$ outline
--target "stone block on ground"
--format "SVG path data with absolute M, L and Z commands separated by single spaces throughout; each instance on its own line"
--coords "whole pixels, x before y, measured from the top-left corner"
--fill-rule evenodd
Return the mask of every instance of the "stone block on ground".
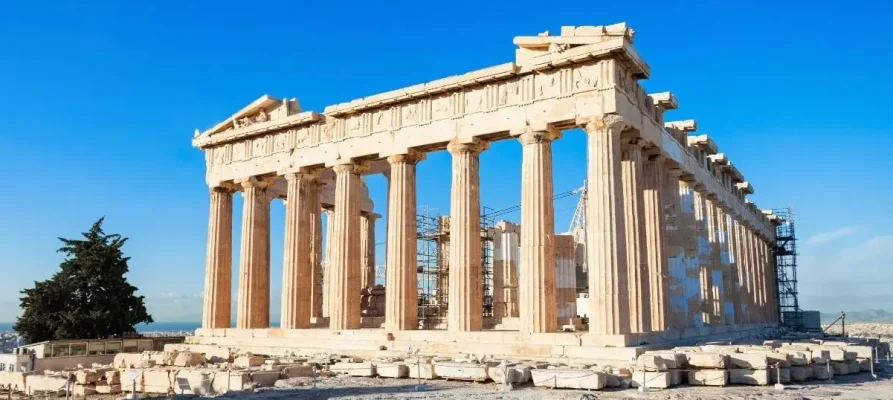
M 19 372 L 0 371 L 0 386 L 7 388 L 11 388 L 15 392 L 26 392 L 27 388 L 26 381 L 25 381 L 27 376 L 33 373 Z
M 791 380 L 795 382 L 802 382 L 812 378 L 813 374 L 813 369 L 808 366 L 793 366 L 790 368 Z
M 811 352 L 795 350 L 789 350 L 782 348 L 777 350 L 777 353 L 786 354 L 792 366 L 805 366 L 810 364 L 812 356 L 811 357 Z
M 152 351 L 148 351 L 143 353 L 142 361 L 149 361 L 153 363 L 158 366 L 170 366 L 174 365 L 174 360 L 177 354 L 177 351 L 166 352 L 168 351 L 160 352 Z
M 174 375 L 174 391 L 176 394 L 189 395 L 198 395 L 202 396 L 206 395 L 213 394 L 212 384 L 216 375 L 216 371 L 206 370 L 180 370 L 172 372 Z
M 31 394 L 40 393 L 46 393 L 51 394 L 64 393 L 65 390 L 68 383 L 67 379 L 61 376 L 53 376 L 32 374 L 26 377 L 26 391 Z
M 769 371 L 765 369 L 758 370 L 744 369 L 730 369 L 728 372 L 728 377 L 729 383 L 747 385 L 769 385 Z
M 287 379 L 291 378 L 304 377 L 314 377 L 314 365 L 291 365 L 287 366 L 281 370 L 281 376 Z
M 124 369 L 120 371 L 120 382 L 123 392 L 131 392 L 135 390 L 137 392 L 144 392 L 144 378 L 142 370 L 134 369 Z
M 854 361 L 849 361 L 845 363 L 848 365 L 848 373 L 851 374 L 857 374 L 861 372 L 861 366 L 859 361 L 857 360 L 852 360 Z
M 642 354 L 637 359 L 636 365 L 639 370 L 648 371 L 665 371 L 675 367 L 676 363 L 675 356 L 670 360 L 670 356 L 662 354 L 655 354 Z
M 89 385 L 94 384 L 102 378 L 103 374 L 94 369 L 84 369 L 76 371 L 75 376 L 76 383 L 83 385 Z
M 637 370 L 632 373 L 632 386 L 637 387 L 644 386 L 650 389 L 665 389 L 671 387 L 673 384 L 673 379 L 670 371 L 657 372 Z
M 860 371 L 863 372 L 868 372 L 872 371 L 872 363 L 871 359 L 859 359 L 858 362 L 860 366 Z
M 88 396 L 95 395 L 98 393 L 94 385 L 88 385 L 76 384 L 73 389 L 72 394 L 74 397 L 78 397 L 82 398 Z
M 530 379 L 530 367 L 522 365 L 512 365 L 508 366 L 498 365 L 496 366 L 492 366 L 488 368 L 487 372 L 490 379 L 497 383 L 501 384 L 507 381 L 509 383 L 516 384 L 527 383 Z
M 122 392 L 120 384 L 115 384 L 113 385 L 96 385 L 95 388 L 97 394 L 118 394 Z
M 671 386 L 676 386 L 682 384 L 683 380 L 683 376 L 685 375 L 683 370 L 673 370 L 669 371 L 671 379 Z
M 176 371 L 165 369 L 151 369 L 142 371 L 144 388 L 143 391 L 147 393 L 158 393 L 163 394 L 172 393 L 174 388 L 174 378 L 176 374 Z
M 119 353 L 115 355 L 113 360 L 112 365 L 117 368 L 137 368 L 143 366 L 143 357 L 142 353 Z
M 688 372 L 688 384 L 695 386 L 725 386 L 728 382 L 728 374 L 726 370 L 717 369 L 713 370 L 709 369 L 703 370 L 693 370 Z
M 216 394 L 222 394 L 233 391 L 242 391 L 251 385 L 251 377 L 249 372 L 239 371 L 222 371 L 216 373 L 212 382 L 212 392 Z
M 407 360 L 406 363 L 409 370 L 409 377 L 416 379 L 423 379 L 430 380 L 438 378 L 434 370 L 434 365 L 428 362 L 419 362 L 416 360 Z
M 851 352 L 855 353 L 857 358 L 872 358 L 874 354 L 873 348 L 869 346 L 850 345 L 844 348 L 847 352 Z
M 827 351 L 829 356 L 829 360 L 832 361 L 844 362 L 847 358 L 846 353 L 843 349 L 836 347 L 824 347 L 824 346 L 816 350 L 823 351 Z
M 439 377 L 446 379 L 465 380 L 483 382 L 489 379 L 488 371 L 489 367 L 487 364 L 452 362 L 441 362 L 439 361 L 434 363 L 434 368 L 435 374 Z
M 369 362 L 341 362 L 333 364 L 329 368 L 331 371 L 337 374 L 342 374 L 351 376 L 366 377 L 374 377 L 376 374 L 375 369 L 375 365 Z
M 280 373 L 277 369 L 272 371 L 255 371 L 251 373 L 251 381 L 258 387 L 273 387 L 275 383 L 280 377 Z
M 813 364 L 809 367 L 811 367 L 813 372 L 812 377 L 815 379 L 823 380 L 832 379 L 834 375 L 833 368 L 830 368 L 829 364 Z
M 106 371 L 104 375 L 106 385 L 120 385 L 121 383 L 120 375 L 120 371 L 116 370 L 109 370 L 111 371 Z
M 686 354 L 688 365 L 699 368 L 710 368 L 723 369 L 728 366 L 728 356 L 724 354 L 703 352 L 693 352 Z
M 769 380 L 771 384 L 781 383 L 784 384 L 791 382 L 791 368 L 780 368 L 774 367 L 769 369 Z M 779 377 L 781 381 L 779 383 Z
M 531 378 L 536 386 L 540 387 L 593 390 L 599 390 L 605 388 L 607 381 L 606 374 L 603 372 L 589 370 L 567 369 L 535 369 L 531 371 Z
M 772 351 L 774 352 L 768 352 L 762 353 L 767 357 L 767 361 L 769 365 L 775 366 L 783 368 L 790 368 L 792 365 L 791 357 L 789 354 L 778 352 Z
M 235 358 L 233 365 L 238 368 L 244 368 L 257 367 L 263 364 L 264 359 L 262 357 L 254 355 L 244 355 Z
M 845 375 L 849 374 L 849 368 L 846 362 L 838 361 L 832 361 L 830 364 L 834 373 L 834 375 Z
M 813 364 L 826 364 L 831 361 L 831 354 L 830 350 L 820 349 L 813 350 L 811 355 Z
M 187 352 L 178 352 L 173 361 L 173 366 L 184 367 L 192 367 L 204 365 L 206 362 L 205 357 L 201 353 Z
M 407 378 L 409 375 L 409 368 L 404 363 L 386 362 L 380 362 L 375 365 L 378 376 L 389 378 Z
M 729 362 L 732 368 L 762 370 L 768 368 L 768 359 L 766 355 L 762 353 L 737 353 L 729 355 Z

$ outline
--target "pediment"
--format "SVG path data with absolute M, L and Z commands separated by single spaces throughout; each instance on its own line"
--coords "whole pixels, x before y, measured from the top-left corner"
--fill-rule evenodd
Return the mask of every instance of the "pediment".
M 217 124 L 213 127 L 203 132 L 196 131 L 196 136 L 208 136 L 230 131 L 242 129 L 255 125 L 264 124 L 291 116 L 301 112 L 300 106 L 296 98 L 281 100 L 265 94 L 241 109 L 225 120 Z

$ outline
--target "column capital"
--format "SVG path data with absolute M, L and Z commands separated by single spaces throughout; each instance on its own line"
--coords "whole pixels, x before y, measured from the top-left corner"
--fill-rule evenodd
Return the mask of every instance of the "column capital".
M 319 171 L 311 171 L 301 169 L 303 170 L 291 172 L 286 172 L 282 174 L 288 182 L 300 180 L 309 183 L 316 181 L 320 177 Z
M 411 149 L 406 152 L 407 153 L 390 155 L 386 159 L 388 163 L 392 165 L 398 163 L 402 163 L 415 164 L 425 159 L 426 157 L 426 153 L 421 151 Z M 390 177 L 390 171 L 386 172 L 386 176 Z
M 650 147 L 643 150 L 643 156 L 647 161 L 662 164 L 667 161 L 667 157 L 662 153 L 660 147 Z
M 262 177 L 252 177 L 236 180 L 235 182 L 240 185 L 243 189 L 256 188 L 261 189 L 265 189 L 271 185 L 276 178 L 272 176 L 264 176 Z
M 232 183 L 220 183 L 216 185 L 209 186 L 209 191 L 213 193 L 228 194 L 232 194 L 238 190 L 238 186 Z
M 644 139 L 636 136 L 631 136 L 629 137 L 622 137 L 622 142 L 621 144 L 624 149 L 638 149 L 639 151 L 643 150 L 647 143 Z
M 362 173 L 369 169 L 370 166 L 368 162 L 349 161 L 341 164 L 337 164 L 332 167 L 336 174 L 348 172 L 349 173 L 361 174 Z
M 582 124 L 586 133 L 590 134 L 607 132 L 612 134 L 619 133 L 624 129 L 626 125 L 622 116 L 614 114 L 605 114 L 600 116 L 578 120 L 578 124 Z
M 377 213 L 361 211 L 361 217 L 374 221 L 375 220 L 382 217 L 382 215 Z
M 450 141 L 447 147 L 448 151 L 452 154 L 467 153 L 478 153 L 489 148 L 489 142 L 479 139 L 475 138 L 468 142 L 460 142 L 457 138 Z
M 548 128 L 540 130 L 535 130 L 529 127 L 526 127 L 521 129 L 517 129 L 510 131 L 510 135 L 519 139 L 522 145 L 553 141 L 561 137 L 561 130 L 554 128 Z

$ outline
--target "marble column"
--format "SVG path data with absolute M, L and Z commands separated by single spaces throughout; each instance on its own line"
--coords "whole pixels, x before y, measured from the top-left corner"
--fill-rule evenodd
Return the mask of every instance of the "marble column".
M 743 223 L 739 225 L 739 230 L 738 234 L 740 246 L 739 250 L 740 258 L 740 266 L 742 278 L 742 293 L 740 294 L 743 311 L 742 316 L 745 322 L 749 324 L 754 322 L 753 317 L 753 309 L 754 305 L 752 296 L 754 289 L 754 276 L 751 269 L 752 265 L 752 261 L 750 257 L 750 250 L 747 223 Z
M 712 310 L 713 300 L 711 264 L 712 264 L 711 245 L 709 237 L 707 209 L 705 187 L 699 183 L 693 187 L 694 205 L 696 229 L 696 235 L 698 254 L 698 266 L 700 284 L 701 300 L 700 308 L 703 324 L 712 324 L 714 321 Z
M 243 190 L 243 207 L 239 277 L 239 290 L 237 314 L 237 328 L 247 329 L 269 328 L 269 300 L 270 266 L 269 236 L 270 224 L 270 197 L 266 191 L 269 181 L 252 179 L 241 183 Z
M 720 258 L 719 223 L 719 216 L 716 204 L 717 197 L 714 193 L 710 193 L 705 196 L 705 204 L 709 252 L 709 257 L 708 272 L 710 276 L 710 296 L 709 311 L 711 324 L 721 324 L 723 321 L 722 309 L 723 287 L 723 277 Z
M 206 262 L 206 274 L 205 281 L 202 328 L 208 329 L 231 328 L 232 254 L 232 238 L 233 190 L 227 187 L 211 187 L 210 192 L 210 207 Z
M 520 135 L 519 139 L 522 145 L 521 220 L 519 274 L 519 299 L 520 331 L 524 333 L 547 333 L 557 331 L 556 266 L 552 164 L 552 141 L 561 135 L 559 131 L 529 131 Z
M 320 193 L 322 185 L 319 181 L 313 181 L 308 191 L 308 208 L 310 224 L 311 225 L 310 232 L 312 237 L 310 243 L 311 267 L 311 293 L 310 302 L 311 318 L 319 318 L 323 317 L 323 284 L 322 255 L 323 251 L 322 246 L 322 238 L 323 234 L 322 230 Z
M 680 307 L 686 311 L 686 328 L 699 328 L 704 326 L 704 316 L 702 310 L 704 296 L 702 292 L 700 245 L 701 239 L 699 225 L 697 218 L 699 204 L 696 190 L 697 182 L 692 174 L 682 174 L 680 188 L 681 209 L 678 226 L 679 234 L 683 248 L 682 259 L 680 265 L 680 273 L 683 280 L 683 294 Z
M 313 239 L 311 218 L 313 206 L 310 191 L 315 189 L 315 183 L 316 175 L 309 173 L 285 173 L 287 184 L 286 204 L 284 256 L 283 265 L 282 298 L 280 325 L 282 329 L 302 329 L 310 327 L 312 289 L 313 279 L 311 247 Z
M 329 328 L 333 330 L 360 329 L 361 305 L 360 286 L 361 282 L 360 225 L 360 204 L 361 186 L 360 173 L 367 167 L 352 163 L 335 165 L 336 180 L 335 209 L 330 268 L 328 278 L 331 278 L 330 289 L 332 296 L 328 303 L 330 323 Z
M 622 118 L 615 115 L 605 115 L 586 124 L 585 129 L 588 136 L 587 151 L 588 156 L 587 169 L 588 189 L 586 205 L 587 221 L 587 258 L 590 299 L 589 329 L 592 334 L 616 335 L 629 333 L 629 299 L 627 275 L 626 235 L 625 231 L 621 165 L 621 132 L 624 127 Z
M 747 260 L 747 268 L 749 277 L 748 290 L 748 307 L 749 323 L 755 323 L 759 322 L 758 313 L 759 301 L 758 303 L 759 291 L 759 279 L 756 268 L 756 258 L 754 252 L 754 243 L 753 236 L 749 227 L 745 227 L 744 231 L 745 249 Z
M 387 289 L 385 312 L 385 325 L 388 330 L 410 330 L 418 328 L 417 249 L 416 241 L 417 229 L 417 217 L 416 166 L 417 162 L 424 158 L 424 153 L 412 151 L 407 154 L 393 155 L 387 158 L 391 168 L 391 174 L 388 197 L 387 227 L 387 248 L 385 278 Z
M 666 285 L 668 301 L 668 311 L 667 324 L 670 329 L 682 329 L 688 327 L 689 323 L 685 285 L 687 281 L 685 261 L 685 240 L 681 233 L 683 228 L 682 207 L 680 193 L 680 179 L 682 172 L 678 165 L 669 162 L 665 164 L 666 172 L 664 179 L 663 201 L 665 213 L 666 249 L 666 262 L 667 274 Z
M 743 280 L 739 238 L 738 233 L 741 225 L 733 214 L 728 214 L 729 218 L 729 224 L 728 228 L 729 234 L 729 243 L 730 265 L 733 282 L 730 292 L 730 297 L 733 304 L 734 315 L 733 324 L 744 324 L 743 309 L 741 298 L 741 292 L 743 292 Z
M 320 211 L 326 215 L 326 226 L 324 252 L 325 253 L 323 265 L 322 294 L 322 313 L 323 317 L 329 317 L 330 308 L 329 304 L 333 296 L 330 274 L 333 257 L 332 255 L 334 231 L 334 222 L 335 214 L 333 208 L 325 208 Z
M 441 216 L 438 219 L 438 239 L 437 243 L 438 251 L 438 269 L 436 279 L 436 286 L 437 290 L 436 299 L 438 305 L 443 306 L 447 305 L 449 300 L 450 260 L 450 253 L 449 216 Z
M 627 251 L 629 296 L 630 331 L 634 333 L 651 332 L 650 289 L 650 284 L 648 274 L 643 183 L 643 173 L 642 150 L 645 143 L 641 138 L 632 138 L 623 144 L 621 157 L 624 215 Z
M 669 328 L 668 319 L 669 314 L 667 245 L 666 212 L 664 202 L 666 186 L 663 181 L 665 177 L 664 166 L 665 159 L 658 150 L 649 152 L 643 166 L 643 202 L 645 225 L 645 243 L 647 258 L 650 308 L 651 316 L 650 324 L 652 331 L 663 331 Z
M 361 275 L 361 288 L 375 288 L 375 220 L 378 216 L 373 213 L 362 213 L 360 220 L 360 248 L 362 272 Z
M 480 152 L 487 147 L 487 142 L 475 139 L 471 143 L 451 142 L 447 148 L 452 155 L 452 178 L 451 199 L 449 293 L 448 330 L 453 331 L 479 331 L 482 327 L 483 304 L 480 212 L 480 192 L 479 159 Z

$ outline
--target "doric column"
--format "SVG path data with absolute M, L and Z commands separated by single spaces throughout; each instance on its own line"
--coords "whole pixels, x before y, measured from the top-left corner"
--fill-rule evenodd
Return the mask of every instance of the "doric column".
M 528 131 L 519 136 L 522 146 L 521 219 L 519 274 L 519 299 L 520 331 L 527 333 L 540 333 L 555 332 L 557 328 L 556 273 L 552 162 L 552 140 L 560 136 L 560 131 Z
M 451 198 L 449 295 L 448 328 L 452 331 L 479 331 L 482 327 L 483 302 L 482 295 L 482 276 L 480 210 L 479 155 L 487 146 L 486 142 L 476 139 L 469 143 L 461 143 L 453 140 L 447 148 L 452 155 L 452 179 Z
M 767 254 L 767 267 L 769 302 L 769 317 L 768 322 L 773 323 L 779 322 L 778 297 L 777 269 L 775 253 L 775 247 L 771 238 L 764 243 Z
M 667 278 L 666 283 L 668 302 L 668 328 L 681 329 L 689 326 L 690 321 L 688 317 L 687 300 L 685 290 L 686 274 L 685 261 L 685 242 L 682 233 L 682 207 L 680 193 L 680 179 L 682 172 L 678 165 L 667 162 L 666 167 L 666 173 L 664 180 L 663 202 L 665 211 L 666 253 Z
M 450 260 L 449 253 L 450 249 L 449 220 L 450 216 L 440 216 L 438 219 L 438 239 L 437 243 L 438 251 L 438 269 L 436 279 L 436 286 L 437 290 L 436 299 L 439 307 L 443 307 L 447 305 L 449 300 Z
M 282 329 L 301 329 L 310 327 L 313 274 L 311 261 L 313 257 L 311 251 L 313 238 L 312 234 L 313 226 L 311 221 L 314 207 L 319 205 L 311 203 L 313 197 L 309 191 L 316 189 L 315 180 L 317 175 L 309 173 L 291 173 L 284 174 L 287 182 L 284 255 L 283 268 L 281 318 L 280 323 Z
M 709 237 L 706 194 L 703 184 L 698 183 L 693 186 L 694 192 L 693 191 L 696 230 L 697 250 L 697 254 L 701 299 L 700 308 L 702 321 L 705 325 L 713 323 L 712 310 L 713 299 L 711 266 L 712 262 L 711 251 L 711 244 Z
M 587 152 L 588 156 L 587 169 L 588 190 L 586 203 L 587 223 L 587 264 L 589 269 L 590 311 L 589 327 L 591 333 L 613 335 L 629 333 L 629 298 L 627 278 L 627 262 L 621 167 L 621 132 L 624 126 L 622 118 L 615 115 L 607 115 L 588 123 L 585 127 L 588 137 Z
M 360 251 L 360 198 L 361 190 L 360 173 L 367 167 L 352 163 L 336 165 L 334 169 L 336 176 L 335 211 L 333 225 L 332 248 L 329 277 L 332 296 L 328 303 L 329 308 L 330 330 L 360 329 L 361 304 L 360 289 L 361 256 Z
M 412 151 L 407 154 L 394 155 L 387 158 L 391 168 L 391 176 L 389 185 L 387 223 L 388 228 L 385 279 L 387 286 L 385 313 L 386 328 L 390 330 L 409 330 L 418 328 L 417 249 L 416 240 L 417 230 L 416 211 L 417 203 L 416 180 L 416 163 L 424 158 L 424 153 Z
M 732 219 L 729 214 L 730 210 L 727 205 L 721 202 L 717 202 L 717 206 L 720 248 L 720 261 L 723 277 L 722 307 L 723 323 L 728 325 L 735 324 L 736 306 L 735 299 L 735 295 L 737 287 L 737 275 L 735 263 L 735 259 L 732 253 Z
M 762 322 L 768 322 L 770 318 L 770 298 L 769 292 L 770 288 L 769 285 L 770 277 L 769 279 L 768 250 L 764 240 L 761 235 L 756 234 L 756 237 L 758 249 L 760 270 L 762 278 Z
M 252 179 L 241 183 L 243 190 L 243 206 L 239 278 L 239 294 L 237 320 L 237 328 L 248 329 L 269 328 L 269 299 L 270 265 L 269 237 L 270 221 L 270 197 L 266 191 L 269 181 Z
M 650 284 L 648 277 L 644 200 L 642 164 L 642 149 L 645 143 L 641 138 L 634 138 L 624 142 L 621 158 L 622 162 L 623 201 L 627 251 L 629 296 L 630 331 L 635 333 L 651 331 L 650 290 Z
M 321 184 L 317 179 L 310 183 L 308 190 L 308 208 L 310 224 L 311 225 L 310 232 L 312 237 L 310 241 L 311 269 L 311 293 L 310 302 L 311 318 L 319 318 L 323 317 L 323 284 L 322 255 L 323 251 L 322 246 L 322 236 L 321 205 L 320 198 Z
M 218 186 L 210 188 L 210 204 L 209 223 L 207 243 L 206 268 L 202 327 L 206 329 L 215 328 L 231 328 L 232 254 L 232 189 Z
M 753 254 L 754 264 L 754 275 L 756 279 L 755 290 L 756 318 L 759 323 L 764 322 L 764 307 L 765 309 L 764 297 L 765 283 L 761 258 L 761 252 L 759 246 L 759 239 L 752 229 L 749 233 Z
M 647 258 L 651 322 L 651 331 L 663 331 L 668 329 L 669 301 L 668 290 L 667 236 L 664 200 L 666 187 L 663 181 L 665 176 L 664 167 L 665 158 L 657 150 L 649 153 L 643 166 L 643 202 L 645 226 L 645 245 Z
M 519 277 L 518 262 L 520 249 L 519 242 L 518 225 L 505 221 L 497 222 L 493 243 L 493 280 L 494 284 L 493 303 L 493 316 L 498 317 L 519 317 L 518 306 L 518 299 Z
M 678 227 L 683 247 L 682 259 L 680 265 L 680 274 L 683 279 L 683 295 L 681 307 L 686 311 L 686 328 L 694 328 L 703 326 L 704 320 L 702 309 L 703 300 L 701 275 L 700 242 L 701 237 L 696 214 L 699 208 L 695 189 L 697 182 L 691 174 L 682 174 L 680 188 L 681 209 Z
M 710 301 L 708 309 L 710 323 L 715 324 L 720 324 L 723 322 L 722 309 L 723 287 L 723 277 L 720 258 L 719 223 L 719 216 L 716 204 L 717 196 L 711 192 L 705 195 L 705 204 L 708 240 L 709 262 L 707 271 L 710 277 Z
M 361 288 L 371 288 L 375 287 L 375 219 L 379 216 L 371 212 L 361 214 L 360 223 L 360 248 L 362 272 L 361 275 Z
M 734 214 L 727 214 L 728 220 L 728 230 L 729 256 L 732 285 L 729 289 L 729 295 L 730 299 L 733 304 L 733 324 L 741 324 L 745 322 L 742 313 L 741 293 L 743 290 L 742 285 L 743 281 L 742 270 L 742 265 L 740 257 L 740 246 L 738 232 L 740 228 L 740 224 Z
M 745 254 L 747 266 L 748 282 L 747 298 L 748 316 L 748 323 L 754 323 L 758 322 L 758 314 L 757 310 L 758 306 L 758 277 L 756 272 L 753 239 L 749 226 L 745 226 L 743 230 L 743 235 L 745 246 Z
M 329 304 L 334 294 L 332 293 L 333 287 L 330 275 L 332 262 L 333 258 L 332 254 L 334 231 L 334 210 L 331 208 L 325 208 L 321 211 L 326 215 L 326 227 L 325 236 L 324 253 L 322 289 L 322 312 L 323 317 L 329 317 L 330 308 Z

